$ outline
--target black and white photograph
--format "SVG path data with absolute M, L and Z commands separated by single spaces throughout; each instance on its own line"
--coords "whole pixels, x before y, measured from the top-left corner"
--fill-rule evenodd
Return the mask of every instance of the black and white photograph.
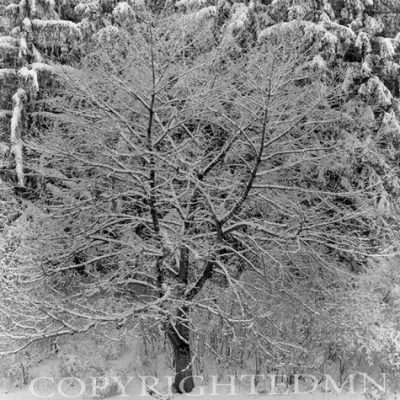
M 400 0 L 0 0 L 0 400 L 72 399 L 83 400 L 400 400 Z

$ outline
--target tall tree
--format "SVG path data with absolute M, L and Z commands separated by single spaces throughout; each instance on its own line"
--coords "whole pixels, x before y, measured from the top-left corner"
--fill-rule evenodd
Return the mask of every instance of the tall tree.
M 27 237 L 34 237 L 32 248 L 24 237 L 16 255 L 5 257 L 2 263 L 10 275 L 1 297 L 5 318 L 0 327 L 5 346 L 16 351 L 41 338 L 82 331 L 112 323 L 130 327 L 135 318 L 153 318 L 163 326 L 173 348 L 176 373 L 174 387 L 179 392 L 189 392 L 193 389 L 191 335 L 196 326 L 192 313 L 206 311 L 242 328 L 268 352 L 280 351 L 285 347 L 265 334 L 266 316 L 259 312 L 265 304 L 265 291 L 292 293 L 298 284 L 312 291 L 329 286 L 332 277 L 350 273 L 348 265 L 340 261 L 346 254 L 364 256 L 384 251 L 391 234 L 391 227 L 381 223 L 374 207 L 377 185 L 354 180 L 355 154 L 346 147 L 352 126 L 339 110 L 332 108 L 337 91 L 331 79 L 313 67 L 314 47 L 296 39 L 299 31 L 285 32 L 243 54 L 237 42 L 227 36 L 216 46 L 210 19 L 175 17 L 143 22 L 115 32 L 114 40 L 103 44 L 74 71 L 66 71 L 61 99 L 57 106 L 65 117 L 53 131 L 32 139 L 29 146 L 39 154 L 36 166 L 46 184 L 43 194 L 43 213 L 26 228 Z M 234 307 L 230 312 L 211 294 L 214 286 L 232 295 Z
M 179 12 L 170 19 L 154 18 L 143 2 L 104 0 L 63 2 L 23 0 L 19 3 L 0 1 L 0 13 L 7 12 L 0 39 L 0 64 L 2 137 L 3 171 L 16 171 L 7 180 L 15 185 L 26 186 L 26 167 L 40 184 L 35 189 L 35 200 L 20 219 L 4 218 L 6 227 L 1 237 L 2 282 L 0 332 L 3 354 L 17 351 L 37 340 L 113 324 L 130 328 L 136 318 L 153 319 L 162 325 L 174 350 L 176 391 L 192 390 L 193 341 L 200 324 L 193 317 L 209 313 L 269 354 L 282 354 L 288 348 L 273 337 L 291 337 L 277 328 L 278 313 L 264 311 L 276 307 L 282 315 L 282 296 L 288 297 L 316 317 L 338 310 L 338 290 L 345 300 L 353 285 L 353 277 L 367 267 L 368 255 L 389 254 L 384 248 L 394 242 L 393 231 L 397 225 L 399 112 L 397 79 L 399 38 L 395 37 L 397 22 L 390 13 L 398 7 L 394 2 L 350 1 L 275 1 L 263 3 L 176 1 Z M 50 65 L 48 58 L 69 63 L 70 49 L 82 37 L 90 55 L 82 59 L 76 70 Z M 155 2 L 155 12 L 166 11 L 163 3 Z M 47 100 L 47 93 L 60 97 L 59 102 Z

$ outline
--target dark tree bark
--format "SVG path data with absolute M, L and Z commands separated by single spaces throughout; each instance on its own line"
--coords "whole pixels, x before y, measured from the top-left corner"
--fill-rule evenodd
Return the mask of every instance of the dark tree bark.
M 178 313 L 178 320 L 175 325 L 169 324 L 167 328 L 167 333 L 174 352 L 175 368 L 176 373 L 173 388 L 178 393 L 188 393 L 192 391 L 194 387 L 194 382 L 192 374 L 192 357 L 190 347 L 190 332 L 187 320 L 186 319 L 189 312 L 189 307 L 183 307 Z

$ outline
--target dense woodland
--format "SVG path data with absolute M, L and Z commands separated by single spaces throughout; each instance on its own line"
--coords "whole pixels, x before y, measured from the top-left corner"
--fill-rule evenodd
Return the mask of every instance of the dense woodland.
M 161 341 L 175 371 L 175 391 L 192 391 L 192 373 L 206 373 L 205 360 L 211 360 L 219 371 L 282 371 L 286 374 L 324 372 L 327 365 L 338 366 L 341 379 L 352 371 L 367 370 L 396 374 L 400 364 L 399 308 L 400 276 L 398 271 L 400 171 L 400 2 L 396 0 L 161 0 L 88 0 L 0 0 L 0 274 L 0 355 L 20 363 L 51 342 L 75 335 L 105 334 L 121 338 L 138 331 L 137 340 Z

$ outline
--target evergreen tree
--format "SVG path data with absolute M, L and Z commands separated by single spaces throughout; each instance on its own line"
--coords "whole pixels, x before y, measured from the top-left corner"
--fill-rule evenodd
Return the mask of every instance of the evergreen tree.
M 3 118 L 1 137 L 4 149 L 9 148 L 14 159 L 16 178 L 9 177 L 11 183 L 15 182 L 21 187 L 25 186 L 23 138 L 31 128 L 33 114 L 38 110 L 38 103 L 42 82 L 44 86 L 49 85 L 48 76 L 52 68 L 45 61 L 55 55 L 60 57 L 71 49 L 72 44 L 80 37 L 80 30 L 73 22 L 60 19 L 55 9 L 55 1 L 37 0 L 28 1 L 23 0 L 16 4 L 11 2 L 3 10 L 7 18 L 7 36 L 1 36 L 0 41 L 3 45 L 1 51 L 2 63 L 0 71 L 2 97 L 0 105 Z

